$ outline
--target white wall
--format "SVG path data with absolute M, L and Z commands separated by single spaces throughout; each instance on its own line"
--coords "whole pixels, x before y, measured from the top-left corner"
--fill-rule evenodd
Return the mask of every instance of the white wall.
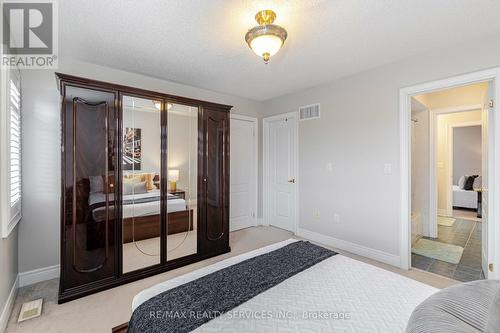
M 481 126 L 467 126 L 465 127 L 456 127 L 453 131 L 453 183 L 457 184 L 460 177 L 464 175 L 481 175 L 482 171 L 482 141 Z
M 186 115 L 170 113 L 168 117 L 169 128 L 168 135 L 168 157 L 169 169 L 179 169 L 179 179 L 177 183 L 177 188 L 189 192 L 189 196 L 193 203 L 197 198 L 197 162 L 198 137 L 197 132 L 198 118 L 195 116 L 188 116 L 189 112 L 193 112 L 185 108 Z
M 329 237 L 351 244 L 350 247 L 392 263 L 399 261 L 400 241 L 400 213 L 399 209 L 401 188 L 400 177 L 399 88 L 500 65 L 500 34 L 486 38 L 427 53 L 316 87 L 270 100 L 265 105 L 266 115 L 273 115 L 297 110 L 299 106 L 320 102 L 322 110 L 321 119 L 301 122 L 299 126 L 299 227 Z M 393 172 L 389 175 L 384 174 L 385 163 L 391 164 Z M 333 213 L 340 213 L 340 223 L 333 223 Z M 334 172 L 328 172 L 326 166 L 328 162 L 333 162 Z M 319 219 L 312 216 L 317 210 L 321 213 Z
M 0 238 L 0 317 L 4 312 L 4 316 L 0 318 L 0 332 L 2 332 L 3 327 L 1 326 L 6 324 L 6 320 L 9 318 L 10 310 L 7 303 L 17 278 L 18 272 L 18 231 L 19 227 L 15 227 L 8 238 Z M 13 299 L 9 300 L 13 302 Z
M 59 220 L 60 200 L 60 102 L 54 72 L 47 70 L 27 70 L 22 73 L 24 99 L 23 104 L 24 119 L 23 136 L 24 143 L 23 156 L 23 218 L 19 225 L 19 271 L 23 272 L 59 264 L 60 228 Z M 60 58 L 59 72 L 156 91 L 226 104 L 235 106 L 231 112 L 249 116 L 258 117 L 262 107 L 261 103 L 241 98 L 178 84 L 129 72 L 112 69 L 66 58 Z
M 35 269 L 59 264 L 59 226 L 61 166 L 60 143 L 60 111 L 56 106 L 60 103 L 53 72 L 41 70 L 23 71 L 22 76 L 23 110 L 23 167 L 22 171 L 23 209 L 23 217 L 19 224 L 19 271 L 24 272 Z
M 412 162 L 411 166 L 412 174 L 412 178 L 411 211 L 415 218 L 412 221 L 412 240 L 414 240 L 419 236 L 429 236 L 429 209 L 430 177 L 429 162 L 430 153 L 429 136 L 429 112 L 423 105 L 423 109 L 418 110 L 412 109 L 412 119 L 417 121 L 412 123 Z

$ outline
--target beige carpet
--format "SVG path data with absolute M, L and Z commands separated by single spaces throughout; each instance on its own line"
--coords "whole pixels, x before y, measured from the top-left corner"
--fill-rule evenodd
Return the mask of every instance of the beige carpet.
M 61 305 L 57 305 L 58 280 L 55 279 L 25 287 L 20 289 L 14 307 L 6 332 L 32 333 L 37 332 L 104 332 L 111 332 L 111 328 L 128 321 L 131 315 L 131 305 L 133 297 L 142 290 L 164 281 L 227 258 L 293 237 L 291 233 L 274 227 L 254 227 L 234 232 L 230 234 L 231 253 L 212 258 L 158 275 L 134 282 L 69 302 Z M 443 288 L 456 283 L 456 281 L 416 269 L 405 271 L 392 266 L 342 251 L 337 251 L 344 255 L 362 261 L 439 288 Z M 45 299 L 42 316 L 37 318 L 20 323 L 16 322 L 19 312 L 21 303 L 41 297 Z

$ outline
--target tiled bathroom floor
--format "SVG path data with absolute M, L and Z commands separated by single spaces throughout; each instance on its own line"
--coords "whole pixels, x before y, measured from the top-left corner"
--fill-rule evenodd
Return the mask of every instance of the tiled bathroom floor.
M 416 268 L 424 270 L 463 282 L 471 281 L 480 279 L 484 279 L 481 266 L 481 222 L 459 219 L 457 219 L 452 227 L 438 225 L 438 238 L 436 239 L 425 237 L 426 238 L 464 247 L 464 251 L 461 259 L 458 264 L 451 264 L 443 261 L 415 254 L 412 254 L 412 266 Z

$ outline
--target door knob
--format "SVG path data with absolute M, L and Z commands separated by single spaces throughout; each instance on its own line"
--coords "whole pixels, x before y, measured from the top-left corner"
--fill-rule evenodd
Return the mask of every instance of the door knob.
M 287 181 L 290 183 L 295 183 L 295 179 L 294 178 Z

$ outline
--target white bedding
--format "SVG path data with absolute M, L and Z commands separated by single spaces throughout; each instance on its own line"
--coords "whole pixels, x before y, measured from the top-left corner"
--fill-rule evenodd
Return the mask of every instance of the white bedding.
M 425 299 L 437 291 L 435 288 L 368 264 L 340 255 L 335 255 L 292 277 L 246 302 L 220 317 L 210 321 L 199 327 L 196 331 L 203 332 L 289 331 L 362 332 L 404 332 L 408 320 L 414 308 Z M 213 272 L 258 255 L 269 252 L 296 241 L 291 239 L 243 254 L 222 261 L 176 278 L 163 282 L 143 291 L 134 297 L 132 307 L 133 311 L 142 303 L 160 293 Z M 349 317 L 347 319 L 331 319 L 335 314 Z M 330 319 L 319 319 L 314 317 L 320 315 L 330 317 Z M 266 312 L 266 319 L 262 318 L 262 312 Z
M 160 214 L 160 201 L 151 201 L 153 202 L 138 203 L 131 205 L 123 205 L 122 210 L 123 218 L 146 216 Z M 170 199 L 174 196 L 169 193 L 168 196 L 170 197 L 167 203 L 167 213 L 186 210 L 186 202 L 183 198 Z M 160 196 L 160 190 L 156 189 L 140 194 L 124 195 L 123 200 L 141 199 L 149 197 Z M 101 191 L 96 193 L 91 193 L 89 197 L 89 205 L 101 202 L 105 202 L 105 194 Z M 93 213 L 101 211 L 105 209 L 104 207 L 94 209 Z M 110 200 L 113 200 L 113 195 L 110 195 Z
M 453 206 L 466 208 L 477 209 L 477 192 L 475 191 L 469 191 L 461 189 L 458 185 L 453 185 Z

